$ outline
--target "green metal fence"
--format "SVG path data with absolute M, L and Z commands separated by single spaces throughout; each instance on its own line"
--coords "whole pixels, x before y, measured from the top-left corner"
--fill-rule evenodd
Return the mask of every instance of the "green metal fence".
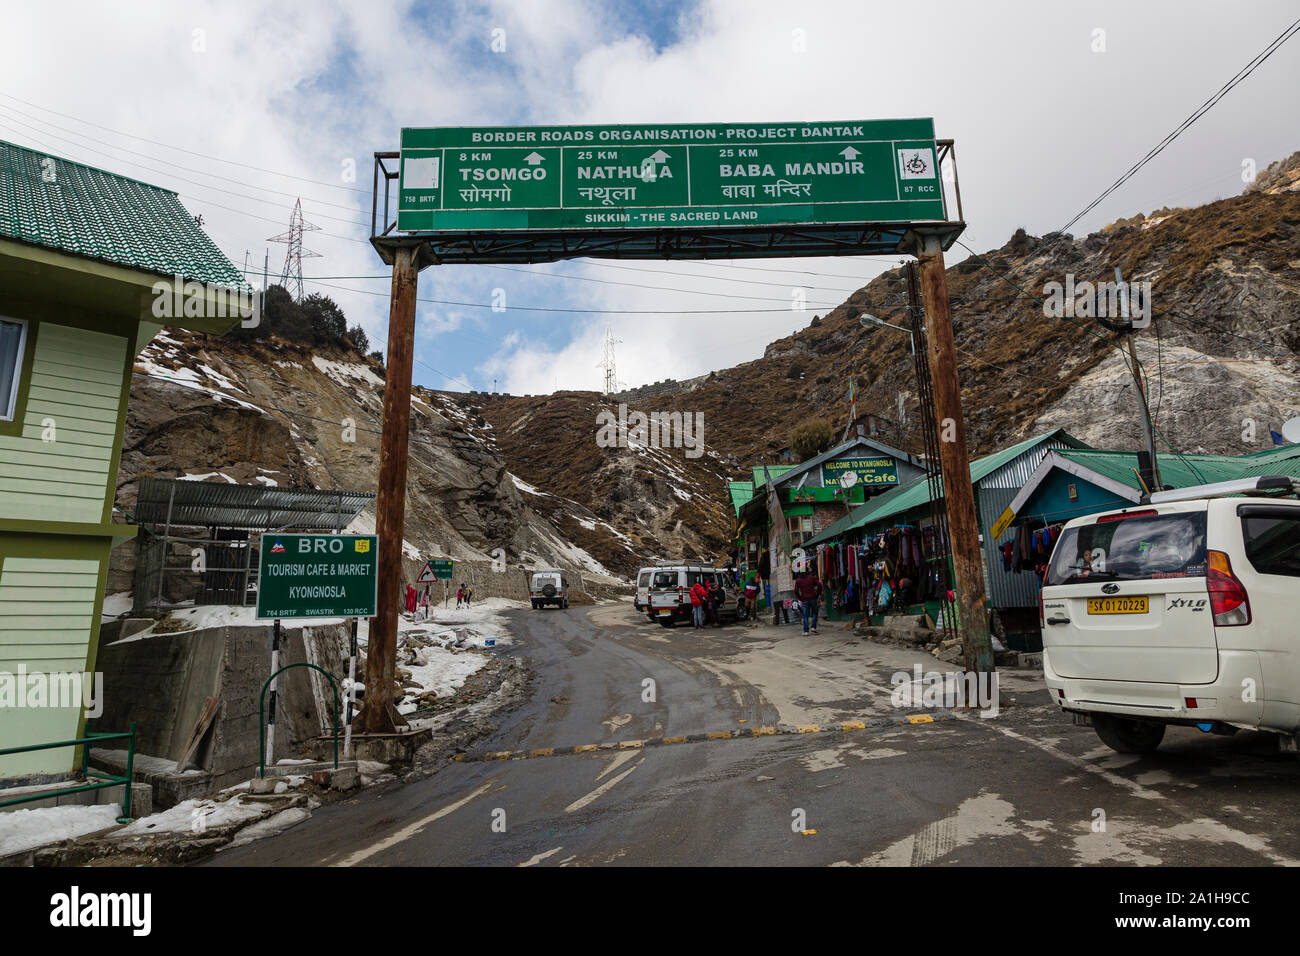
M 0 807 L 43 800 L 120 785 L 124 786 L 122 815 L 116 819 L 118 823 L 131 823 L 131 782 L 133 767 L 136 730 L 136 723 L 132 722 L 129 731 L 117 733 L 99 733 L 87 731 L 85 737 L 72 740 L 10 748 L 0 749 L 0 757 L 23 753 L 74 746 L 82 746 L 82 762 L 81 775 L 88 780 L 95 778 L 96 782 L 88 782 L 81 785 L 50 790 L 40 790 L 24 796 L 0 801 Z M 128 742 L 125 776 L 116 776 L 88 767 L 91 745 L 111 740 L 124 740 Z
M 266 728 L 265 705 L 266 692 L 272 681 L 283 672 L 296 667 L 302 667 L 317 671 L 329 681 L 334 693 L 333 734 L 334 769 L 337 770 L 339 765 L 339 730 L 340 696 L 338 686 L 333 676 L 319 666 L 303 662 L 296 662 L 284 666 L 269 676 L 263 684 L 259 700 L 259 778 L 265 778 L 266 742 Z

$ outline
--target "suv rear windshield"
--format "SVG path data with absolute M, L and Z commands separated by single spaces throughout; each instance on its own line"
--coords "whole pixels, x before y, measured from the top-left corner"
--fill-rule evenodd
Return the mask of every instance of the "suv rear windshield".
M 1102 522 L 1066 529 L 1055 546 L 1044 584 L 1051 585 L 1096 581 L 1197 577 L 1206 575 L 1206 516 L 1204 512 L 1183 512 Z
M 654 573 L 652 587 L 656 589 L 674 589 L 678 587 L 679 580 L 677 571 L 662 571 Z

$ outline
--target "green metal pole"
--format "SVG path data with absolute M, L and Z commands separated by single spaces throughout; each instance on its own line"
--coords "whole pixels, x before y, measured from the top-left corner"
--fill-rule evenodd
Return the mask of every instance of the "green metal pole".
M 133 764 L 137 724 L 133 720 L 130 725 L 130 736 L 128 740 L 128 754 L 126 768 L 126 780 L 124 790 L 124 805 L 122 809 L 123 815 L 117 822 L 122 823 L 128 823 L 132 821 L 131 810 L 131 796 L 133 773 Z

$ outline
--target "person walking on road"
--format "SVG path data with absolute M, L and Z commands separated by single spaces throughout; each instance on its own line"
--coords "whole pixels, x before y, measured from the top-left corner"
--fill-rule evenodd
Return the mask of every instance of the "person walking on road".
M 699 629 L 703 627 L 704 613 L 704 607 L 707 594 L 705 586 L 701 581 L 697 581 L 690 589 L 693 623 L 694 628 Z
M 757 603 L 759 588 L 757 574 L 752 572 L 745 583 L 743 596 L 748 614 L 748 627 L 757 627 Z
M 457 596 L 457 603 L 456 608 L 460 609 L 465 596 L 465 586 L 463 584 L 458 587 Z
M 471 602 L 473 589 L 471 585 L 466 585 L 465 590 L 465 607 L 468 608 Z
M 811 622 L 811 633 L 816 634 L 821 585 L 815 570 L 810 570 L 797 579 L 795 583 L 795 592 L 800 602 L 802 611 L 803 635 L 809 635 Z

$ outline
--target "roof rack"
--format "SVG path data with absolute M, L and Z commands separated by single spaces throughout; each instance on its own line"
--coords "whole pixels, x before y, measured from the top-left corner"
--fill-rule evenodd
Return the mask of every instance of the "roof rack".
M 1275 492 L 1300 496 L 1300 479 L 1282 475 L 1245 478 L 1156 492 L 1141 497 L 1140 504 L 1159 504 L 1222 496 Z

